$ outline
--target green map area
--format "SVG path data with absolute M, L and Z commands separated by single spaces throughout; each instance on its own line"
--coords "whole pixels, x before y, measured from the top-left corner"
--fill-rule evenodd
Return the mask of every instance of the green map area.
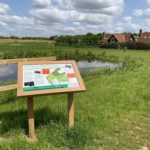
M 48 82 L 52 84 L 52 81 L 56 79 L 57 80 L 60 82 L 65 82 L 69 81 L 69 80 L 65 74 L 63 71 L 63 73 L 59 73 L 59 72 L 61 69 L 60 68 L 56 68 L 51 74 L 47 76 L 47 78 Z
M 65 72 L 61 73 L 58 71 L 62 70 L 60 68 L 56 68 L 51 74 L 46 77 L 49 83 L 51 83 L 51 85 L 39 86 L 25 87 L 22 89 L 25 91 L 40 90 L 48 89 L 63 88 L 68 88 L 68 83 L 64 83 L 62 82 L 66 82 L 70 80 L 68 78 L 65 74 Z M 53 82 L 54 80 L 58 80 L 57 81 L 62 83 L 56 85 L 53 83 Z

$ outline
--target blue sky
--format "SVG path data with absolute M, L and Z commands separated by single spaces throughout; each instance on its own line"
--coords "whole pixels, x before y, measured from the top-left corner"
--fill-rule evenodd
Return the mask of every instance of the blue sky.
M 12 13 L 16 15 L 23 16 L 28 16 L 29 12 L 28 14 L 29 9 L 31 9 L 32 5 L 32 1 L 30 0 L 1 0 L 0 2 L 6 4 L 8 4 L 11 9 Z
M 98 33 L 103 31 L 108 32 L 139 32 L 140 27 L 145 31 L 150 31 L 150 0 L 93 0 L 95 1 L 87 0 L 0 0 L 0 35 L 8 36 L 12 35 L 21 36 L 50 36 L 54 35 L 75 34 L 84 34 L 88 32 Z

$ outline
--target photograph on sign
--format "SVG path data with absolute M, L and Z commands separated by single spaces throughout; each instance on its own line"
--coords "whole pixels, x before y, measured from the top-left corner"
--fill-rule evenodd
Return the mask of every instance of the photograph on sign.
M 79 84 L 76 77 L 75 72 L 73 68 L 72 64 L 43 64 L 39 65 L 23 65 L 23 90 L 26 91 L 39 90 L 46 89 L 65 88 L 72 88 L 79 87 Z

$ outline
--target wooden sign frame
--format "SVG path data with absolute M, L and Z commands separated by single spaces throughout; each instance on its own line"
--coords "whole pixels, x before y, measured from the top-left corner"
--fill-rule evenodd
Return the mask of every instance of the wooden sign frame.
M 85 87 L 79 71 L 77 65 L 75 61 L 43 61 L 39 62 L 22 62 L 18 63 L 18 78 L 17 95 L 18 97 L 35 96 L 45 95 L 50 94 L 65 93 L 74 92 L 81 92 L 86 90 L 86 88 Z M 69 88 L 59 88 L 53 89 L 41 90 L 27 91 L 23 91 L 23 87 L 22 89 L 23 83 L 23 65 L 41 65 L 43 64 L 72 64 L 77 80 L 79 84 L 79 87 Z
M 17 92 L 17 96 L 20 97 L 27 97 L 27 102 L 28 120 L 28 128 L 29 138 L 33 139 L 36 138 L 34 121 L 34 117 L 33 100 L 33 96 L 39 96 L 52 94 L 56 94 L 67 93 L 68 95 L 68 117 L 69 125 L 71 128 L 74 124 L 74 104 L 73 93 L 78 92 L 82 92 L 86 91 L 86 89 L 83 81 L 77 66 L 76 62 L 71 60 L 69 61 L 53 61 L 29 62 L 22 62 L 18 63 L 18 77 Z M 41 65 L 44 64 L 71 64 L 73 68 L 77 82 L 78 80 L 79 87 L 67 88 L 59 88 L 42 90 L 24 91 L 23 90 L 23 65 Z

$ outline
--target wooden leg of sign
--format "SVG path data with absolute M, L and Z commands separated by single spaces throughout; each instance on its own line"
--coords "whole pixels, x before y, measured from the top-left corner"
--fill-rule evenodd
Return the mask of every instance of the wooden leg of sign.
M 70 127 L 74 126 L 74 106 L 73 93 L 68 93 L 68 109 L 69 121 L 69 125 Z
M 36 137 L 35 132 L 34 117 L 33 102 L 33 97 L 29 97 L 27 98 L 27 102 L 28 116 L 28 126 L 29 138 L 34 139 Z

